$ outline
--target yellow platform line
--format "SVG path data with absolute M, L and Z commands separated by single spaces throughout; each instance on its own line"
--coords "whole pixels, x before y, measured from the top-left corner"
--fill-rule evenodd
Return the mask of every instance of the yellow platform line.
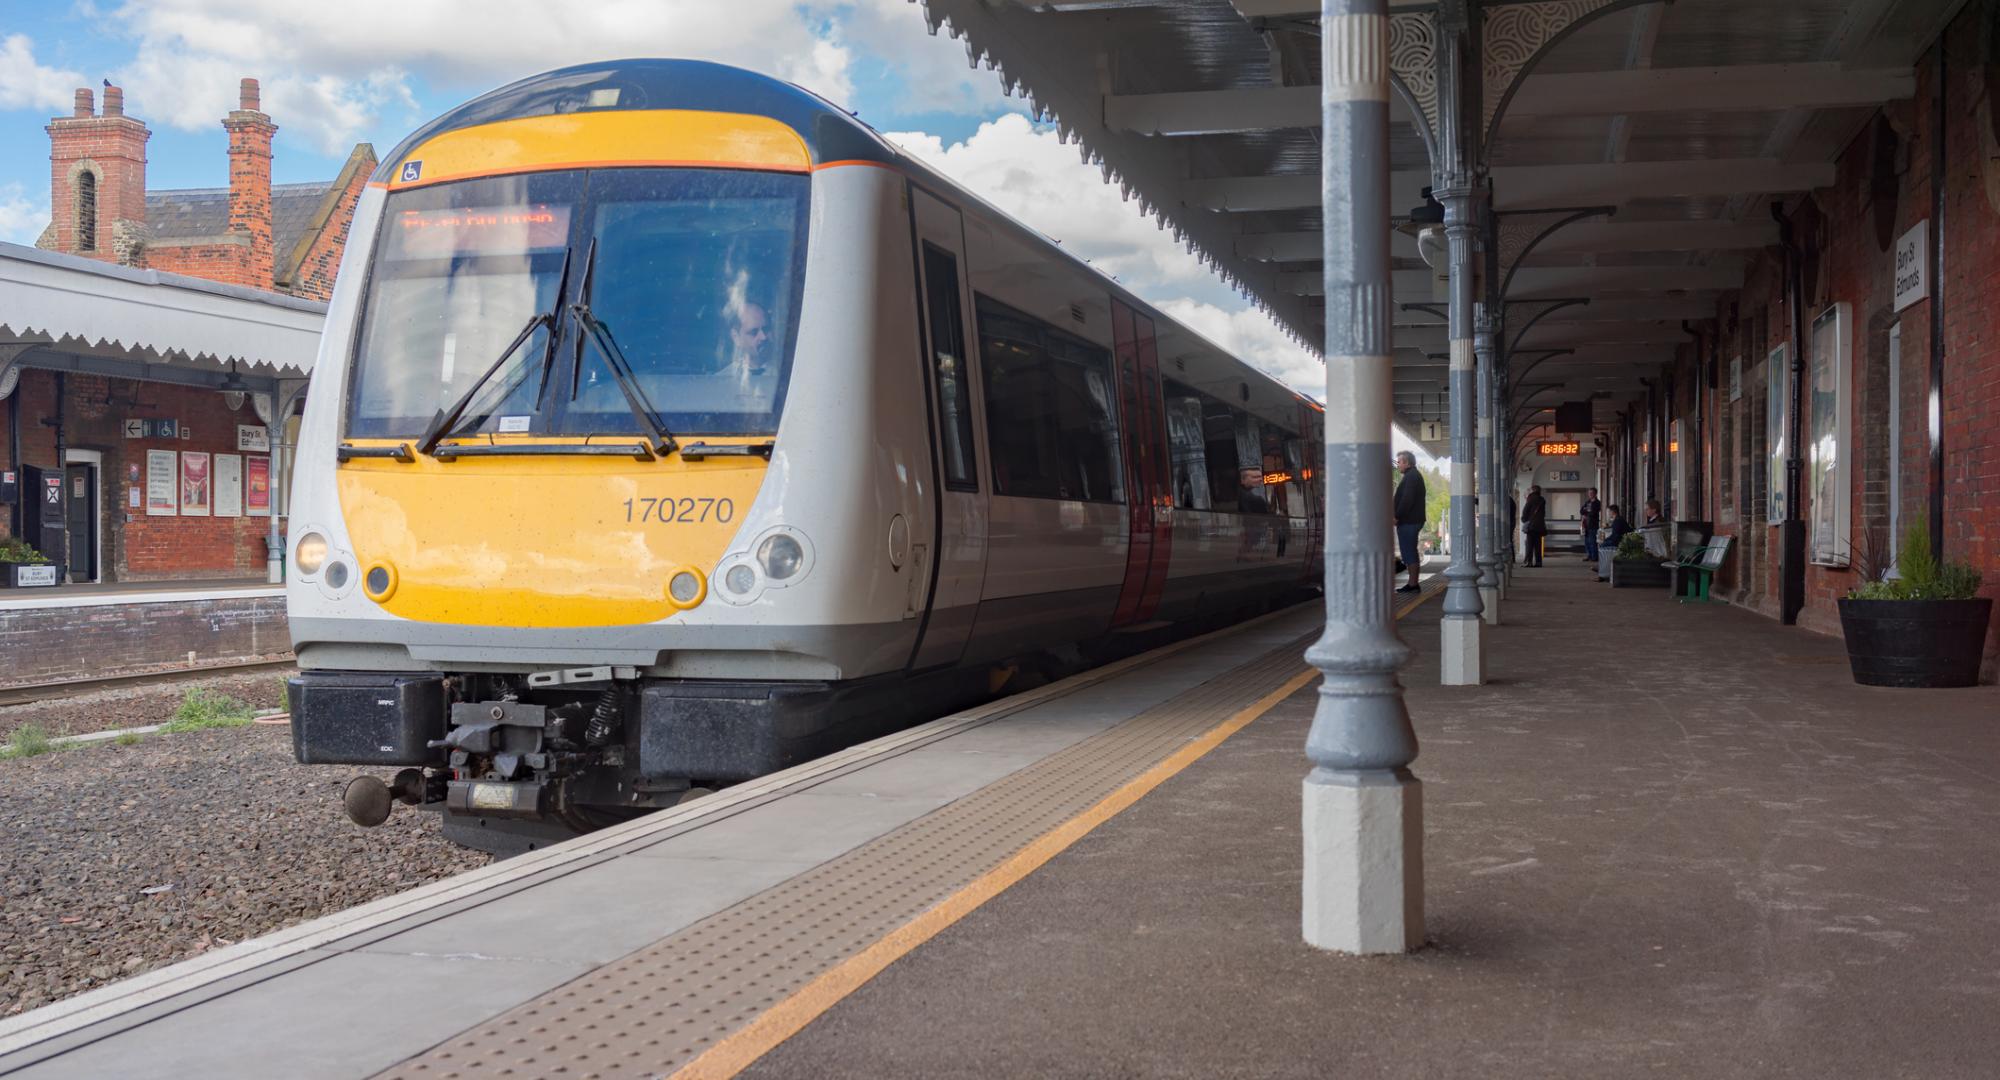
M 722 1080 L 733 1077 L 806 1026 L 889 966 L 1036 870 L 1095 829 L 1186 768 L 1317 677 L 1318 671 L 1306 667 L 1275 689 L 1134 778 L 1085 811 L 1052 829 L 958 892 L 827 971 L 671 1075 L 676 1080 Z M 1394 611 L 1398 620 L 1443 590 L 1429 587 Z

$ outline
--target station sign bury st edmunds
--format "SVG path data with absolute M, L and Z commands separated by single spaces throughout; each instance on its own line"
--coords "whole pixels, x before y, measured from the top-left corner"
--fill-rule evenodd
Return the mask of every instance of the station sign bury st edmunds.
M 1914 303 L 1929 296 L 1928 220 L 1919 222 L 1897 239 L 1894 250 L 1894 310 L 1899 312 Z

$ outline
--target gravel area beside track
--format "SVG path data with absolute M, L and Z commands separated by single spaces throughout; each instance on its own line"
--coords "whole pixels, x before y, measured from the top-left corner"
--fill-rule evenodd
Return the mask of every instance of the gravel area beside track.
M 225 693 L 260 709 L 284 707 L 283 681 L 297 672 L 295 668 L 287 667 L 167 683 L 131 685 L 71 697 L 0 707 L 0 744 L 9 739 L 15 729 L 30 722 L 38 725 L 51 737 L 141 726 L 169 721 L 188 689 L 200 687 Z
M 0 1016 L 16 1013 L 170 962 L 486 864 L 490 858 L 443 841 L 436 816 L 401 806 L 388 824 L 368 831 L 348 823 L 339 804 L 343 784 L 362 769 L 294 764 L 287 726 L 261 726 L 148 736 L 132 746 L 108 742 L 0 762 L 0 952 Z M 98 728 L 166 720 L 185 683 L 147 711 Z M 247 677 L 263 694 L 238 693 L 258 705 L 270 704 L 279 680 L 275 672 Z M 47 705 L 72 708 L 83 698 Z

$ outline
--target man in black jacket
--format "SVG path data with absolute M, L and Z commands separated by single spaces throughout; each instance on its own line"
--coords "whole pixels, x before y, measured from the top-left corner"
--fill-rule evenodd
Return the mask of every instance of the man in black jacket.
M 1393 509 L 1400 554 L 1408 574 L 1407 582 L 1398 592 L 1418 592 L 1421 557 L 1418 546 L 1419 534 L 1426 520 L 1426 486 L 1410 451 L 1401 451 L 1396 456 L 1396 466 L 1402 475 L 1395 491 Z

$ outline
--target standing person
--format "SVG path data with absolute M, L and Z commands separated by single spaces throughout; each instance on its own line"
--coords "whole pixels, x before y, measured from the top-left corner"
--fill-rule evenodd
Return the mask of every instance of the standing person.
M 1603 506 L 1595 487 L 1587 489 L 1580 511 L 1585 549 L 1584 561 L 1595 563 L 1599 559 L 1598 532 Z
M 1395 456 L 1396 467 L 1402 474 L 1394 494 L 1393 510 L 1400 555 L 1408 575 L 1406 584 L 1398 588 L 1397 592 L 1418 592 L 1421 560 L 1417 539 L 1426 520 L 1426 486 L 1410 451 L 1402 451 Z
M 1543 543 L 1546 530 L 1546 504 L 1539 485 L 1531 485 L 1521 510 L 1521 528 L 1525 543 L 1524 566 L 1539 567 L 1543 565 Z

